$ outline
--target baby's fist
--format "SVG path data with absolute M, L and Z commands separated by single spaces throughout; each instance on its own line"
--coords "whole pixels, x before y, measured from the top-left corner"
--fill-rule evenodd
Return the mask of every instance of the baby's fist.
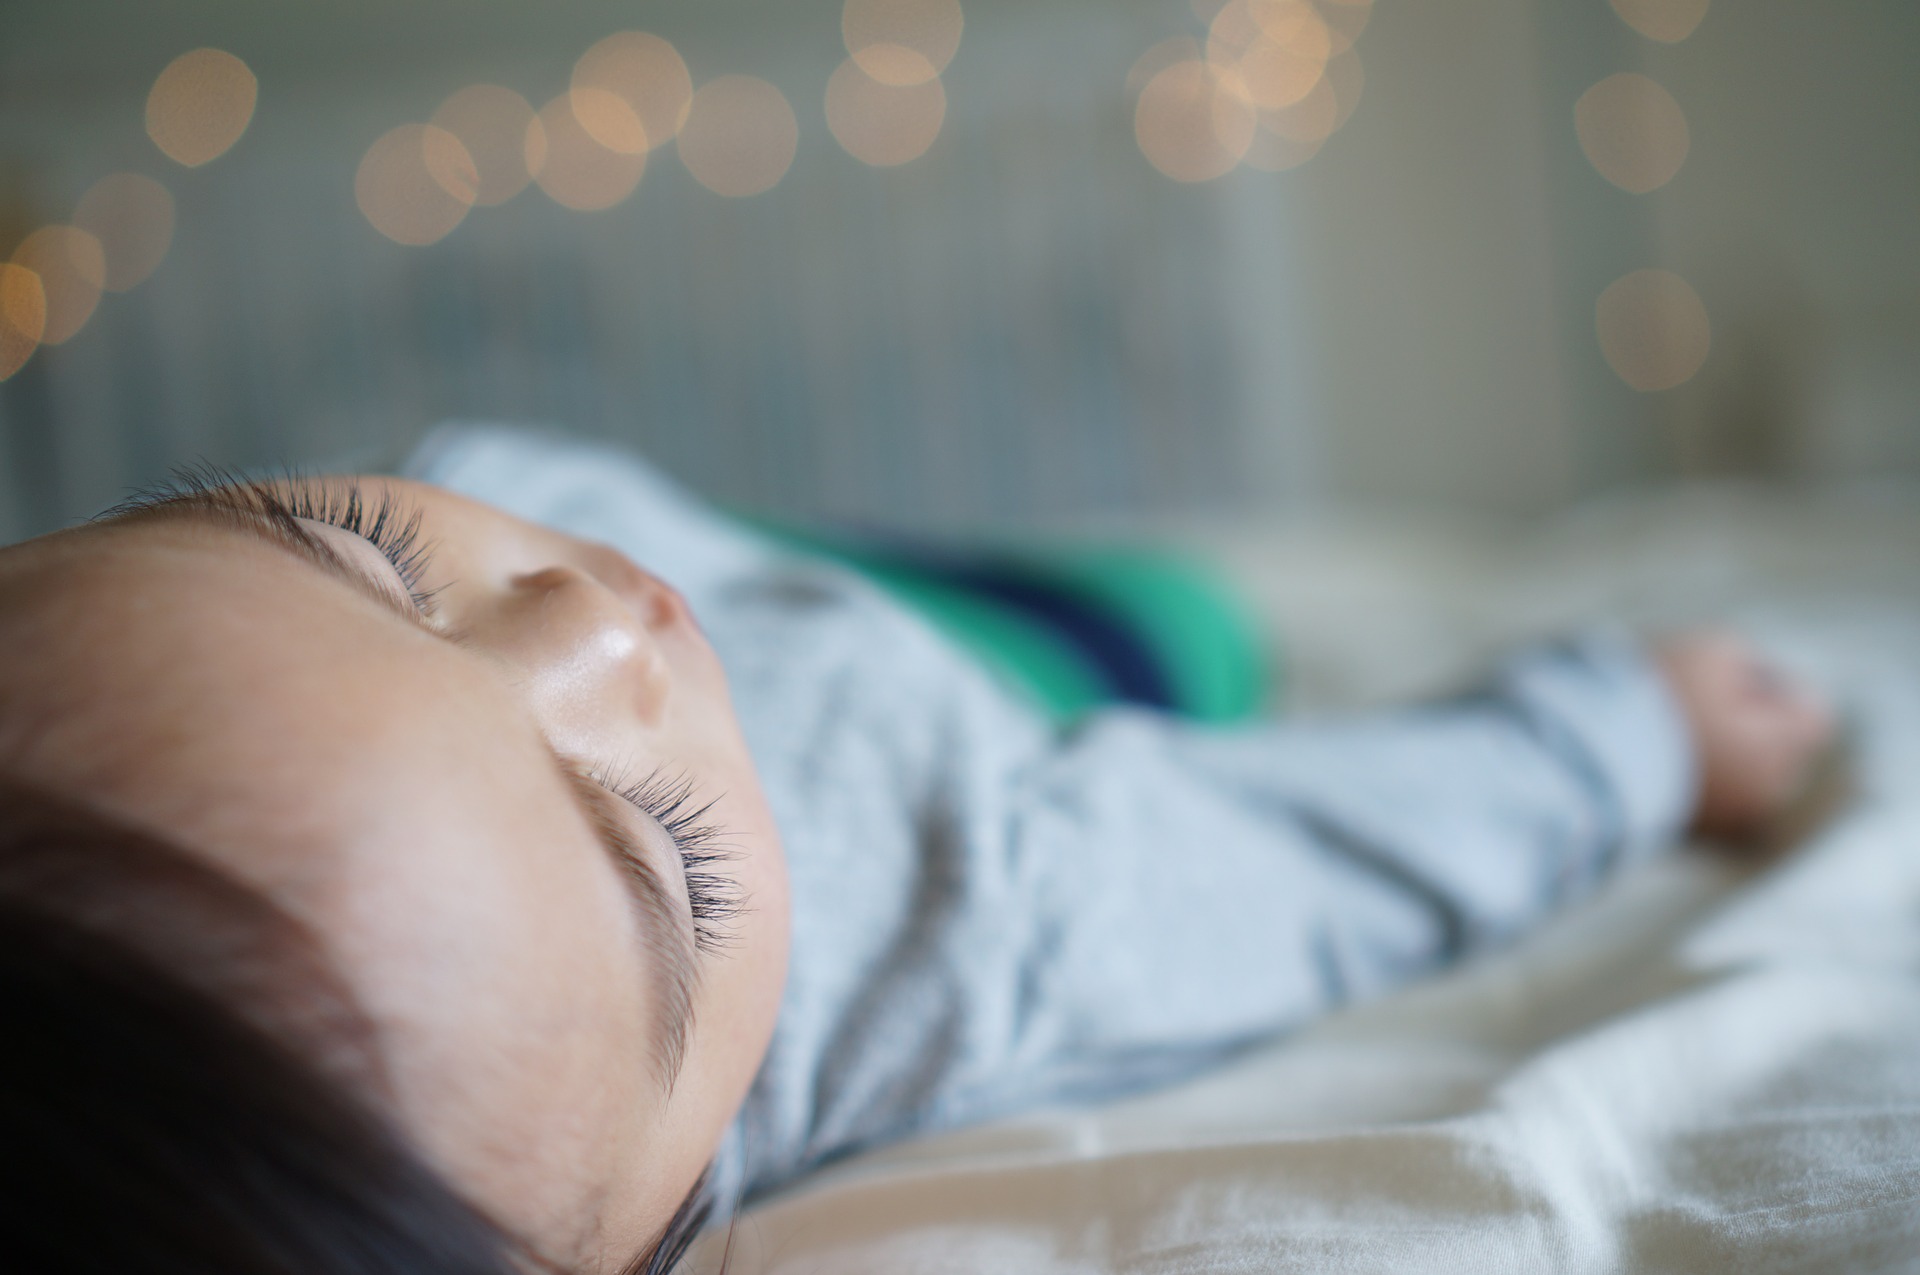
M 1835 715 L 1827 702 L 1764 661 L 1744 640 L 1722 631 L 1697 631 L 1670 636 L 1654 645 L 1654 660 L 1683 713 L 1694 745 L 1699 783 L 1690 830 L 1707 837 L 1743 840 L 1760 834 L 1805 790 L 1817 761 L 1835 735 Z

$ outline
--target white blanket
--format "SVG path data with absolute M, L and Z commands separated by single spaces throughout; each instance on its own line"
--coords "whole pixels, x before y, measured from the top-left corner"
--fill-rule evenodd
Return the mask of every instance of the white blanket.
M 1920 783 L 1920 655 L 1920 522 L 1900 508 L 1816 503 L 1790 508 L 1709 492 L 1613 510 L 1524 543 L 1420 534 L 1409 551 L 1290 531 L 1261 533 L 1242 565 L 1290 646 L 1298 674 L 1355 700 L 1456 664 L 1517 631 L 1605 611 L 1643 617 L 1728 611 L 1847 701 L 1861 746 L 1861 799 L 1793 856 L 1759 872 L 1690 854 L 1650 864 L 1518 947 L 1422 987 L 1329 1020 L 1193 1084 L 1106 1108 L 1048 1113 L 860 1157 L 741 1217 L 731 1236 L 733 1275 L 895 1275 L 917 1272 L 1647 1272 L 1920 1271 Z M 1383 605 L 1426 637 L 1419 670 L 1364 660 L 1393 643 L 1373 630 Z M 1362 580 L 1344 642 L 1339 597 L 1315 596 L 1306 563 L 1333 589 Z M 690 1269 L 717 1270 L 723 1237 L 714 1237 Z

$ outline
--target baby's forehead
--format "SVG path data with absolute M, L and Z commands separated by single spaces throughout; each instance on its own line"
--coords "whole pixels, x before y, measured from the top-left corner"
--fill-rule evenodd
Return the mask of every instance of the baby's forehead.
M 219 544 L 214 539 L 195 547 L 170 528 L 88 525 L 0 549 L 0 764 L 17 763 L 22 752 L 45 753 L 90 734 L 92 746 L 111 749 L 113 735 L 138 724 L 145 711 L 193 676 L 195 660 L 175 659 L 176 677 L 163 676 L 162 657 L 171 651 L 184 657 L 192 648 L 177 639 L 199 621 L 220 588 Z
M 324 617 L 302 572 L 219 527 L 174 518 L 86 526 L 0 549 L 0 753 L 25 716 L 45 730 L 47 712 L 74 726 L 97 720 L 135 728 L 145 712 L 180 713 L 190 705 L 174 702 L 182 693 L 203 697 L 273 648 L 297 616 Z
M 294 559 L 214 523 L 168 518 L 88 527 L 0 550 L 0 768 L 57 788 L 150 804 L 164 814 L 212 802 L 278 819 L 331 794 L 380 789 L 407 774 L 406 760 L 458 749 L 473 736 L 471 719 L 502 710 L 501 699 L 455 651 L 437 650 L 348 590 Z
M 0 639 L 60 631 L 76 638 L 111 636 L 110 624 L 130 608 L 159 621 L 175 611 L 168 600 L 189 608 L 199 595 L 215 589 L 243 563 L 251 576 L 280 576 L 283 586 L 297 591 L 301 583 L 298 571 L 276 572 L 281 565 L 260 545 L 219 520 L 184 509 L 88 523 L 0 548 Z

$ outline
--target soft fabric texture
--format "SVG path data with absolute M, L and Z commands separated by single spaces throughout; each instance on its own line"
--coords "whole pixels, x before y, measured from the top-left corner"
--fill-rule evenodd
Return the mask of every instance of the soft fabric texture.
M 910 1275 L 991 1270 L 1021 1275 L 1355 1273 L 1374 1275 L 1774 1275 L 1920 1271 L 1920 700 L 1920 498 L 1888 488 L 1826 494 L 1719 485 L 1625 499 L 1515 536 L 1496 526 L 1279 525 L 1195 531 L 1193 541 L 1229 561 L 1284 635 L 1302 686 L 1323 703 L 1374 702 L 1421 687 L 1526 634 L 1608 613 L 1655 625 L 1709 618 L 1734 622 L 1843 704 L 1855 744 L 1856 801 L 1780 863 L 1748 870 L 1699 854 L 1653 858 L 1507 952 L 1308 1028 L 1201 1080 L 1103 1107 L 1047 1112 L 863 1155 L 746 1214 L 688 1265 L 709 1272 L 730 1245 L 729 1275 Z
M 1661 860 L 1549 934 L 1451 980 L 1344 1016 L 1187 1086 L 1102 1108 L 1041 1114 L 864 1157 L 739 1220 L 729 1275 L 898 1275 L 992 1271 L 1039 1275 L 1357 1272 L 1423 1275 L 1868 1273 L 1920 1270 L 1920 804 L 1859 814 L 1832 832 L 1820 849 L 1727 903 L 1736 875 L 1704 859 Z
M 1058 731 L 924 623 L 851 572 L 783 552 L 698 504 L 639 461 L 610 450 L 495 429 L 438 433 L 411 472 L 549 525 L 615 545 L 680 588 L 719 652 L 790 857 L 794 888 L 793 966 L 773 1045 L 715 1172 L 722 1195 L 760 1196 L 857 1150 L 1060 1102 L 1109 1099 L 1205 1072 L 1339 1005 L 1389 989 L 1465 953 L 1512 939 L 1552 907 L 1585 893 L 1608 869 L 1667 844 L 1692 787 L 1684 733 L 1666 694 L 1633 644 L 1603 635 L 1533 650 L 1474 696 L 1384 717 L 1205 730 L 1160 714 L 1110 709 Z M 1213 1227 L 1205 1200 L 1148 1175 L 1136 1200 L 1112 1182 L 1096 1192 L 1121 1212 L 1102 1227 L 1157 1226 L 1148 1203 L 1190 1200 L 1189 1236 Z M 1010 1177 L 978 1185 L 995 1198 L 1027 1192 Z M 1015 1269 L 977 1255 L 957 1269 Z

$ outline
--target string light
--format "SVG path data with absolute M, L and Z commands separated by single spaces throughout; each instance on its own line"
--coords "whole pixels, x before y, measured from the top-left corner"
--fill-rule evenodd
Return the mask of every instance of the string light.
M 1263 130 L 1295 141 L 1317 145 L 1331 136 L 1337 125 L 1340 107 L 1335 90 L 1327 77 L 1323 74 L 1303 98 L 1287 106 L 1260 112 L 1260 122 Z
M 474 161 L 459 138 L 446 129 L 426 124 L 405 124 L 391 130 L 372 143 L 362 160 L 355 176 L 355 196 L 360 209 L 377 231 L 398 243 L 419 247 L 437 242 L 459 225 L 475 201 L 479 177 Z
M 525 97 L 509 88 L 482 83 L 459 90 L 443 101 L 428 122 L 458 139 L 474 167 L 470 203 L 480 206 L 498 206 L 521 192 L 533 180 L 526 161 L 526 135 L 535 113 Z M 455 189 L 448 192 L 460 200 L 465 188 L 457 181 Z
M 1283 171 L 1311 159 L 1335 129 L 1339 111 L 1336 94 L 1324 75 L 1303 99 L 1291 106 L 1259 112 L 1259 129 L 1242 162 L 1252 167 L 1270 171 Z
M 38 339 L 41 344 L 61 344 L 78 334 L 98 305 L 106 273 L 105 255 L 99 238 L 73 225 L 49 225 L 32 232 L 18 245 L 12 256 L 12 263 L 37 275 L 44 297 L 44 322 Z
M 1576 133 L 1587 158 L 1608 181 L 1630 192 L 1643 195 L 1667 183 L 1681 168 L 1689 150 L 1690 136 L 1683 109 L 1667 90 L 1643 74 L 1617 73 L 1592 86 L 1575 104 Z
M 1686 279 L 1666 270 L 1639 269 L 1615 281 L 1598 296 L 1595 309 L 1596 334 L 1605 360 L 1627 384 L 1641 391 L 1662 391 L 1686 383 L 1702 368 L 1711 348 L 1711 326 L 1704 302 Z M 1690 149 L 1690 134 L 1683 108 L 1661 85 L 1643 75 L 1624 73 L 1606 77 L 1581 96 L 1575 107 L 1575 130 L 1586 157 L 1607 180 L 1632 193 L 1646 193 L 1665 185 L 1679 171 Z M 1610 0 L 1615 12 L 1645 38 L 1671 43 L 1688 38 L 1704 18 L 1710 0 Z
M 1142 89 L 1135 113 L 1135 138 L 1148 161 L 1164 175 L 1181 182 L 1199 182 L 1219 177 L 1232 170 L 1249 151 L 1256 131 L 1256 116 L 1243 87 L 1217 68 L 1199 60 L 1185 60 L 1159 70 Z
M 252 118 L 257 98 L 257 80 L 244 61 L 230 53 L 215 48 L 200 48 L 176 57 L 157 77 L 146 100 L 146 129 L 153 142 L 166 156 L 187 167 L 198 167 L 226 153 L 244 133 Z
M 100 179 L 83 195 L 75 209 L 74 223 L 97 239 L 104 252 L 103 288 L 114 293 L 129 290 L 150 276 L 163 261 L 171 245 L 175 224 L 174 200 L 165 186 L 152 178 L 133 173 L 116 173 Z
M 644 156 L 653 144 L 639 114 L 627 99 L 609 90 L 587 87 L 574 87 L 567 94 L 569 106 L 577 122 L 593 141 L 615 153 L 631 156 Z
M 1125 83 L 1128 93 L 1137 95 L 1157 73 L 1179 62 L 1202 60 L 1204 55 L 1198 41 L 1185 36 L 1165 39 L 1152 46 L 1136 60 L 1129 70 Z
M 1707 310 L 1697 292 L 1679 275 L 1663 270 L 1641 268 L 1611 284 L 1597 299 L 1595 313 L 1597 337 L 1607 362 L 1627 384 L 1640 391 L 1658 391 L 1673 388 L 1691 379 L 1704 363 L 1711 346 L 1711 333 Z
M 1330 32 L 1317 10 L 1303 0 L 1233 0 L 1219 11 L 1208 31 L 1207 60 L 1217 68 L 1235 72 L 1235 81 L 1253 106 L 1270 109 L 1286 107 L 1303 99 L 1320 79 L 1333 49 Z
M 1703 20 L 1709 7 L 1709 0 L 1611 0 L 1614 11 L 1627 25 L 1646 38 L 1665 43 L 1676 43 L 1689 37 Z
M 1306 162 L 1351 117 L 1365 83 L 1355 45 L 1371 16 L 1372 0 L 1189 0 L 1195 16 L 1207 27 L 1204 48 L 1185 36 L 1165 40 L 1147 50 L 1129 69 L 1125 86 L 1136 95 L 1135 135 L 1144 155 L 1161 173 L 1182 181 L 1202 181 L 1224 175 L 1238 165 L 1278 172 Z
M 825 93 L 825 112 L 829 130 L 847 152 L 872 166 L 895 166 L 916 159 L 929 149 L 940 132 L 946 109 L 946 94 L 938 77 L 903 87 L 876 81 L 851 57 L 841 64 L 830 79 Z
M 46 305 L 44 290 L 39 276 L 33 270 L 8 262 L 0 263 L 0 381 L 10 377 L 24 365 L 38 347 L 45 329 Z
M 726 74 L 697 89 L 688 118 L 678 137 L 678 150 L 682 163 L 700 183 L 717 193 L 735 198 L 760 194 L 776 185 L 790 167 L 797 148 L 798 124 L 791 107 L 775 85 L 751 76 Z
M 570 83 L 576 114 L 590 136 L 607 148 L 627 155 L 663 144 L 677 135 L 691 109 L 693 85 L 687 65 L 675 47 L 664 38 L 644 32 L 627 30 L 597 41 L 575 62 Z
M 903 87 L 925 83 L 942 74 L 959 48 L 965 20 L 958 0 L 846 0 L 842 16 L 842 33 L 848 53 L 867 75 L 880 84 Z
M 1373 0 L 1318 0 L 1318 10 L 1327 24 L 1332 40 L 1332 53 L 1337 56 L 1353 48 L 1369 23 L 1373 10 Z
M 568 91 L 549 101 L 528 126 L 525 143 L 525 162 L 543 191 L 554 201 L 576 211 L 601 211 L 621 204 L 637 188 L 647 164 L 647 147 L 625 152 L 606 148 L 587 131 L 574 107 L 573 94 Z

